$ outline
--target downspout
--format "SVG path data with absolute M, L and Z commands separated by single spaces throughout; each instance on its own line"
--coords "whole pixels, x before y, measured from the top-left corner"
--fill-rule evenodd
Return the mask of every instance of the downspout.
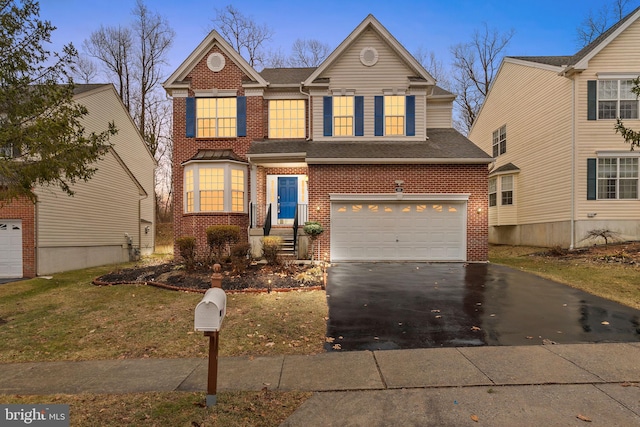
M 303 92 L 303 88 L 304 82 L 301 82 L 300 85 L 299 89 L 300 93 L 308 97 L 308 115 L 307 120 L 309 132 L 308 130 L 308 136 L 306 137 L 306 141 L 309 141 L 311 138 L 311 131 L 312 133 L 311 125 L 312 121 L 311 120 L 311 97 L 310 93 L 307 93 Z
M 570 239 L 570 245 L 569 249 L 573 251 L 575 244 L 575 202 L 575 177 L 576 173 L 575 166 L 575 144 L 576 114 L 575 110 L 576 82 L 575 78 L 572 78 L 572 118 L 571 147 L 571 197 L 571 211 L 570 230 L 571 234 Z

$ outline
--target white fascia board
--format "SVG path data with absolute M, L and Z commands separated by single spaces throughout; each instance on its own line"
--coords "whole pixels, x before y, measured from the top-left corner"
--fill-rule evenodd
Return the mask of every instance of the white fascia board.
M 302 152 L 303 153 L 280 153 L 258 154 L 251 154 L 247 155 L 247 159 L 252 163 L 261 163 L 267 161 L 282 161 L 286 160 L 305 161 L 306 153 Z
M 343 193 L 329 193 L 330 201 L 334 202 L 371 201 L 394 201 L 398 200 L 409 201 L 414 201 L 418 202 L 423 201 L 468 201 L 470 197 L 471 193 L 422 193 L 410 194 L 402 192 L 396 192 L 392 193 L 375 193 L 367 194 L 361 193 L 357 194 Z
M 468 158 L 447 159 L 439 158 L 314 158 L 306 160 L 308 164 L 488 164 L 494 161 L 490 158 L 486 159 Z

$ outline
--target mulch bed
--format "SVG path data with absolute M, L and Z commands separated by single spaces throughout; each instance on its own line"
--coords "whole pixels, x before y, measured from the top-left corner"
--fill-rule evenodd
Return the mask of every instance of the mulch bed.
M 323 284 L 321 270 L 310 265 L 286 265 L 274 267 L 262 264 L 251 264 L 243 274 L 232 274 L 227 266 L 223 266 L 222 276 L 222 289 L 229 293 L 240 292 L 280 292 L 296 290 L 312 290 L 323 289 Z M 174 263 L 164 263 L 153 265 L 141 265 L 108 273 L 93 280 L 93 285 L 104 286 L 124 284 L 143 284 L 173 290 L 203 293 L 211 287 L 212 270 L 203 266 L 199 266 L 192 271 L 187 271 L 183 265 Z

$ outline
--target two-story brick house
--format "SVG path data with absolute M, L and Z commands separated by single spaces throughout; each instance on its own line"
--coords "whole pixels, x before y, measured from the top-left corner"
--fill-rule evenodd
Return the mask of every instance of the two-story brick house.
M 453 95 L 437 86 L 435 80 L 371 14 L 316 68 L 283 68 L 255 71 L 215 30 L 209 34 L 163 85 L 173 98 L 174 124 L 174 236 L 196 236 L 200 251 L 206 250 L 205 228 L 214 224 L 234 224 L 244 228 L 257 254 L 262 236 L 310 220 L 320 222 L 326 230 L 316 244 L 319 256 L 333 261 L 362 260 L 485 261 L 487 257 L 487 166 L 493 159 L 452 128 Z
M 495 157 L 497 161 L 489 176 L 489 238 L 491 243 L 544 246 L 580 247 L 605 241 L 586 237 L 598 230 L 608 230 L 622 240 L 640 240 L 640 153 L 633 151 L 615 131 L 616 118 L 620 117 L 631 129 L 640 129 L 640 101 L 631 91 L 632 79 L 640 75 L 640 7 L 615 24 L 599 37 L 572 56 L 505 57 L 476 121 L 469 135 L 470 139 Z

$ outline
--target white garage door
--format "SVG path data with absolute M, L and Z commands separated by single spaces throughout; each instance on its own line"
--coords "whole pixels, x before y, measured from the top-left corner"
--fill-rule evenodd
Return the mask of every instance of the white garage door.
M 0 278 L 20 278 L 23 276 L 22 253 L 22 225 L 21 220 L 4 220 L 0 219 Z
M 466 202 L 455 201 L 431 202 L 341 202 L 332 202 L 331 221 L 331 259 L 335 261 L 360 261 L 369 260 L 392 261 L 397 260 L 420 261 L 466 261 Z

